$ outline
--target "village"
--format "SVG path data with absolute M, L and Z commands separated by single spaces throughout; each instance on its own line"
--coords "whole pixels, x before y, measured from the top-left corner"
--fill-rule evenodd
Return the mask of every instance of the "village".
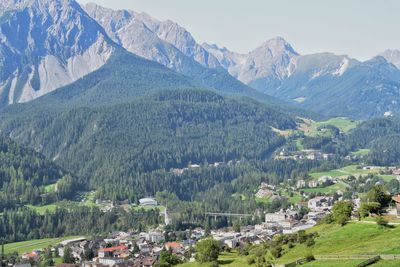
M 234 249 L 251 244 L 257 245 L 271 239 L 278 234 L 288 234 L 313 227 L 321 219 L 332 210 L 333 197 L 316 197 L 308 201 L 307 205 L 308 213 L 303 215 L 300 211 L 301 206 L 294 206 L 289 209 L 271 213 L 266 213 L 264 223 L 252 226 L 244 226 L 235 230 L 231 228 L 213 230 L 208 233 L 202 227 L 173 233 L 174 241 L 170 240 L 170 233 L 165 232 L 165 226 L 170 223 L 165 211 L 165 225 L 161 225 L 155 229 L 151 229 L 145 232 L 122 232 L 118 231 L 110 233 L 108 237 L 95 239 L 84 237 L 80 237 L 63 241 L 54 246 L 43 249 L 33 250 L 22 255 L 22 262 L 13 266 L 20 267 L 35 266 L 41 256 L 49 249 L 54 255 L 65 258 L 67 252 L 74 263 L 63 263 L 55 266 L 66 266 L 70 267 L 77 266 L 92 267 L 117 266 L 149 267 L 154 266 L 162 252 L 166 251 L 178 257 L 182 262 L 195 261 L 194 246 L 198 241 L 207 236 L 219 241 L 221 248 Z M 140 201 L 142 205 L 157 205 L 155 199 L 147 198 Z

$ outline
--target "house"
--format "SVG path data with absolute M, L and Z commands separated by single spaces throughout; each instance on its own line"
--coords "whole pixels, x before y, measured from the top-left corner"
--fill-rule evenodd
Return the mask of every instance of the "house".
M 300 189 L 298 188 L 303 188 L 307 185 L 306 184 L 305 180 L 299 180 L 298 182 L 297 180 L 296 187 L 296 188 Z
M 152 198 L 143 198 L 139 200 L 140 207 L 141 206 L 157 206 L 158 204 L 158 202 Z
M 128 248 L 127 246 L 123 245 L 114 247 L 107 248 L 103 248 L 98 251 L 99 258 L 112 258 L 117 257 L 121 254 L 125 253 L 129 253 Z
M 168 242 L 164 244 L 166 245 L 165 246 L 166 250 L 170 250 L 174 253 L 180 253 L 183 249 L 183 245 L 181 243 L 177 242 Z
M 145 240 L 148 241 L 152 243 L 159 243 L 165 239 L 163 233 L 159 231 L 149 231 L 149 232 L 145 234 Z
M 143 267 L 152 267 L 154 266 L 156 262 L 156 258 L 151 257 L 147 257 L 143 259 L 142 264 Z
M 333 202 L 333 198 L 331 197 L 316 197 L 314 198 L 309 200 L 308 203 L 308 208 L 312 211 L 317 211 L 330 210 L 332 207 Z
M 29 253 L 25 253 L 22 255 L 22 259 L 28 260 L 32 260 L 35 261 L 39 260 L 40 256 L 40 254 L 36 252 L 27 252 Z
M 110 258 L 106 257 L 107 258 L 100 258 L 98 259 L 99 263 L 107 266 L 114 266 L 118 264 L 122 263 L 126 260 L 124 258 L 120 258 L 114 257 Z
M 318 181 L 314 180 L 308 182 L 308 186 L 311 188 L 315 188 L 318 187 Z

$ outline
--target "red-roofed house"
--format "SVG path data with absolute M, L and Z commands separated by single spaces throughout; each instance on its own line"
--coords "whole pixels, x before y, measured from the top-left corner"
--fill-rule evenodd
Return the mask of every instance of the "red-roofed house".
M 174 253 L 180 253 L 183 249 L 183 245 L 181 243 L 175 242 L 167 242 L 165 245 L 166 250 L 170 250 Z
M 119 255 L 124 254 L 128 254 L 129 252 L 128 247 L 123 245 L 114 247 L 107 248 L 103 248 L 99 250 L 98 254 L 100 258 L 111 257 L 119 257 Z
M 22 255 L 22 259 L 29 259 L 27 260 L 31 259 L 35 261 L 39 259 L 39 254 L 35 252 L 28 252 L 30 253 L 25 253 Z

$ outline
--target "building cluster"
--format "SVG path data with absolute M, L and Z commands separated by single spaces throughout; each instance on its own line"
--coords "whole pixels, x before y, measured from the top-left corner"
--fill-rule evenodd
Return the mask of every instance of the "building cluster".
M 309 150 L 293 151 L 287 151 L 284 149 L 274 158 L 281 160 L 289 159 L 298 160 L 305 160 L 303 159 L 312 160 L 318 160 L 318 161 L 331 159 L 334 155 L 335 154 L 324 153 L 318 150 L 308 149 Z
M 187 257 L 191 249 L 195 242 L 204 236 L 204 230 L 200 229 L 196 229 L 186 233 L 187 238 L 180 242 L 166 242 L 165 237 L 165 232 L 160 229 L 154 229 L 147 232 L 137 233 L 118 232 L 112 233 L 107 239 L 95 239 L 89 240 L 84 237 L 66 240 L 51 248 L 52 252 L 56 255 L 63 257 L 68 253 L 74 258 L 76 263 L 72 264 L 62 264 L 56 265 L 70 267 L 76 266 L 85 267 L 106 267 L 110 266 L 125 267 L 150 267 L 154 266 L 163 250 L 170 251 L 183 260 Z M 15 265 L 19 267 L 29 267 L 31 263 L 38 262 L 44 250 L 37 250 L 23 254 L 22 258 L 25 264 Z M 86 259 L 87 255 L 91 255 L 91 260 Z
M 316 179 L 315 179 L 308 181 L 308 182 L 302 179 L 297 181 L 296 186 L 297 189 L 306 188 L 310 188 L 325 187 L 334 184 L 338 182 L 338 180 L 337 178 L 333 178 L 330 176 L 323 176 Z

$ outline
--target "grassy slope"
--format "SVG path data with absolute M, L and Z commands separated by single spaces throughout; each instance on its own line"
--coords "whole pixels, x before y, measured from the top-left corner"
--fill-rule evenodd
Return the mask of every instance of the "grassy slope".
M 339 169 L 322 172 L 312 173 L 310 173 L 310 176 L 314 178 L 318 178 L 322 176 L 330 176 L 335 177 L 346 178 L 351 175 L 357 177 L 361 175 L 374 174 L 378 174 L 380 170 L 369 170 L 357 169 L 357 165 L 350 165 Z M 393 175 L 378 175 L 382 178 L 387 181 L 391 181 L 390 180 L 395 178 L 395 176 Z
M 21 242 L 12 243 L 8 244 L 5 245 L 5 252 L 6 254 L 11 253 L 16 251 L 20 254 L 27 252 L 30 252 L 35 249 L 41 249 L 49 247 L 47 246 L 55 245 L 61 242 L 62 241 L 75 238 L 77 237 L 75 237 L 69 236 L 71 237 L 55 238 L 43 239 L 37 240 L 33 240 Z
M 305 121 L 300 126 L 300 130 L 304 132 L 306 136 L 315 136 L 319 135 L 324 134 L 324 132 L 318 131 L 318 127 L 326 125 L 330 125 L 334 126 L 338 128 L 342 131 L 346 133 L 357 126 L 358 122 L 356 121 L 345 118 L 333 118 L 325 121 L 317 122 L 307 119 L 302 120 Z
M 316 239 L 316 243 L 314 247 L 308 248 L 304 245 L 299 245 L 287 251 L 279 260 L 279 262 L 290 262 L 297 259 L 302 258 L 310 252 L 315 255 L 350 255 L 361 254 L 365 255 L 388 254 L 400 254 L 400 244 L 398 241 L 400 238 L 400 227 L 389 228 L 383 229 L 374 224 L 368 224 L 350 223 L 342 228 L 336 225 L 323 225 L 317 226 L 309 230 L 311 233 L 317 231 L 320 236 Z
M 252 266 L 247 264 L 246 257 L 238 256 L 236 252 L 228 253 L 224 252 L 220 256 L 218 261 L 221 266 L 232 267 L 247 267 Z M 179 265 L 177 266 L 181 267 L 209 267 L 211 263 L 206 263 L 202 264 L 195 262 L 189 262 L 191 263 L 187 263 Z

